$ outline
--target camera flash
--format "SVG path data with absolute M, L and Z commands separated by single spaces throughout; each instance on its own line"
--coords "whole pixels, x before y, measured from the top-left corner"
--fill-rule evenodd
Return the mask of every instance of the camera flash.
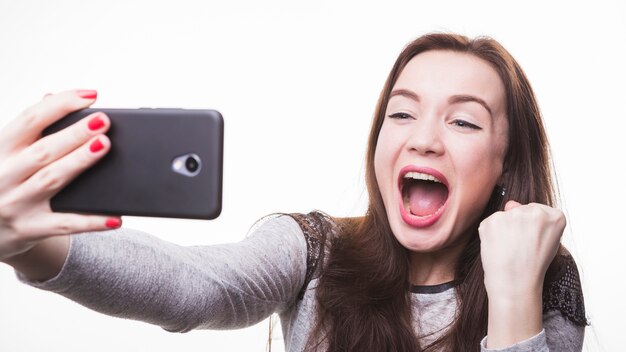
M 178 159 L 174 162 L 173 166 L 175 170 L 180 170 L 183 166 L 183 162 L 179 159 Z

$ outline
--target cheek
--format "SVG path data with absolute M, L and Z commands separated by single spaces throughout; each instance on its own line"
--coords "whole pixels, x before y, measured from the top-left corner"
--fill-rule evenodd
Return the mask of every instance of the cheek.
M 499 148 L 495 148 L 490 145 L 483 145 L 479 146 L 472 146 L 465 149 L 464 153 L 467 157 L 462 159 L 460 164 L 457 163 L 460 179 L 465 181 L 465 190 L 477 195 L 478 198 L 483 198 L 479 195 L 483 194 L 488 198 L 501 175 L 503 164 L 503 158 L 500 153 L 496 151 Z

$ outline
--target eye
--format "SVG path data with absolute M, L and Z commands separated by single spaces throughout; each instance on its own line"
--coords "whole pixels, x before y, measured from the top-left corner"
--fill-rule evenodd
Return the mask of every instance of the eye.
M 482 128 L 476 125 L 463 120 L 457 119 L 456 119 L 451 122 L 451 123 L 456 126 L 464 128 L 467 128 L 475 130 L 482 130 Z
M 404 119 L 408 119 L 412 118 L 412 116 L 406 113 L 398 112 L 399 113 L 395 113 L 388 116 L 390 118 L 398 119 L 402 120 Z

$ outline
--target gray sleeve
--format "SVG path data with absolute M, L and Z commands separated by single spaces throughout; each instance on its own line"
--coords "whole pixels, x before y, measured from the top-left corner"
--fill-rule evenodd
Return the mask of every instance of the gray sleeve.
M 526 340 L 509 347 L 500 349 L 486 349 L 486 336 L 481 342 L 481 351 L 486 352 L 491 352 L 495 351 L 502 352 L 558 352 L 562 351 L 565 352 L 582 351 L 585 327 L 575 324 L 561 315 L 560 311 L 551 311 L 543 315 L 544 325 L 544 329 L 538 334 Z
M 585 331 L 585 326 L 578 325 L 563 316 L 559 311 L 554 310 L 544 314 L 544 328 L 546 332 L 546 340 L 550 351 L 582 351 Z
M 97 232 L 72 236 L 69 253 L 61 272 L 53 279 L 43 282 L 30 282 L 18 273 L 19 279 L 29 285 L 58 293 L 87 307 L 109 315 L 143 321 L 158 325 L 169 331 L 184 332 L 197 328 L 218 329 L 242 328 L 257 323 L 275 312 L 281 312 L 294 303 L 305 278 L 307 249 L 300 226 L 289 216 L 280 216 L 266 221 L 242 242 L 222 245 L 183 247 L 164 241 L 139 231 L 125 228 L 104 232 Z

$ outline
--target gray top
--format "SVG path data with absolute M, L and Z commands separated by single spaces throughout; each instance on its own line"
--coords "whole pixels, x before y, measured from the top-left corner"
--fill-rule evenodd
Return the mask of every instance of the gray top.
M 18 273 L 19 279 L 30 285 L 58 293 L 87 307 L 112 316 L 139 320 L 158 325 L 171 332 L 185 332 L 195 329 L 234 329 L 256 324 L 275 312 L 280 315 L 286 351 L 302 351 L 315 321 L 315 288 L 318 280 L 314 277 L 309 283 L 302 299 L 297 298 L 307 275 L 307 242 L 299 224 L 291 216 L 278 216 L 265 221 L 249 237 L 238 243 L 220 245 L 183 247 L 128 228 L 72 236 L 69 253 L 62 269 L 56 277 L 42 283 L 30 282 Z M 415 319 L 414 323 L 423 346 L 439 337 L 454 317 L 456 308 L 455 288 L 436 293 L 411 293 Z M 584 326 L 575 325 L 557 310 L 544 314 L 544 330 L 532 338 L 500 351 L 582 351 Z M 484 338 L 480 350 L 493 351 L 484 349 Z

